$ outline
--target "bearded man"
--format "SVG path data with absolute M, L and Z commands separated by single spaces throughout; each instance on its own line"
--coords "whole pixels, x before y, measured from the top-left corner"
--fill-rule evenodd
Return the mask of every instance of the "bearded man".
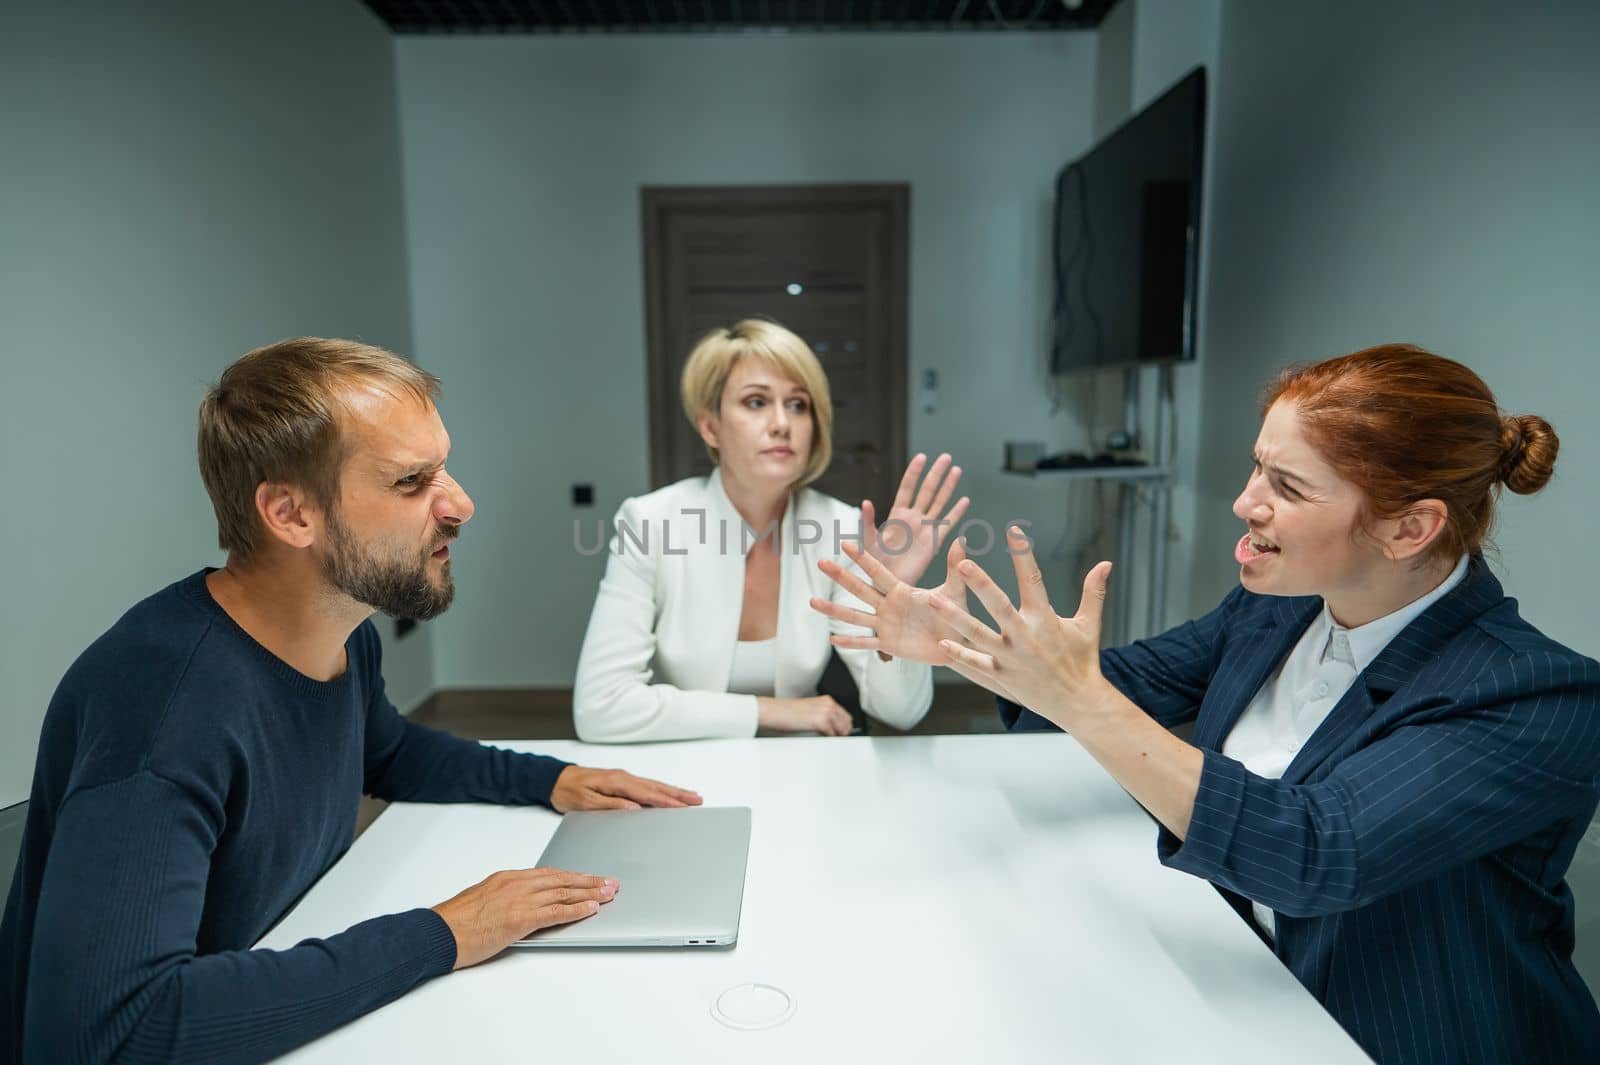
M 427 979 L 482 961 L 536 929 L 588 916 L 616 893 L 615 879 L 549 869 L 503 871 L 437 905 L 372 918 L 336 935 L 281 951 L 251 950 L 253 945 L 348 848 L 362 792 L 392 801 L 546 804 L 556 810 L 696 805 L 699 796 L 658 782 L 483 746 L 405 721 L 385 696 L 374 611 L 421 620 L 441 614 L 452 600 L 451 549 L 475 508 L 445 467 L 451 444 L 436 407 L 439 381 L 393 353 L 350 341 L 300 338 L 257 349 L 230 366 L 199 408 L 199 463 L 227 556 L 223 569 L 203 569 L 134 606 L 68 669 L 43 723 L 23 845 L 0 932 L 0 1062 L 265 1061 L 400 996 Z

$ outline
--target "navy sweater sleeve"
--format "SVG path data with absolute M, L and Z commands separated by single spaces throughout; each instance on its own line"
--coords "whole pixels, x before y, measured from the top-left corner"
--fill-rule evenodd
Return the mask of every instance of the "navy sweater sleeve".
M 255 1063 L 279 1055 L 405 993 L 425 979 L 448 972 L 456 961 L 453 935 L 439 916 L 426 908 L 369 920 L 327 939 L 306 941 L 286 951 L 235 950 L 199 955 L 196 940 L 220 812 L 160 775 L 145 772 L 73 793 L 60 809 L 35 921 L 24 1026 L 23 1062 Z
M 372 684 L 365 732 L 364 789 L 367 794 L 387 800 L 442 803 L 477 802 L 517 805 L 548 804 L 557 777 L 570 764 L 555 758 L 512 752 L 474 742 L 405 720 L 387 698 L 381 676 L 381 645 L 375 629 L 369 621 L 352 645 L 353 653 L 373 656 L 366 665 Z
M 1111 684 L 1153 718 L 1168 728 L 1195 719 L 1212 676 L 1228 618 L 1245 593 L 1237 587 L 1213 610 L 1201 618 L 1180 625 L 1160 635 L 1101 652 L 1101 672 Z M 1058 728 L 1044 717 L 1000 697 L 998 709 L 1008 731 L 1046 731 Z

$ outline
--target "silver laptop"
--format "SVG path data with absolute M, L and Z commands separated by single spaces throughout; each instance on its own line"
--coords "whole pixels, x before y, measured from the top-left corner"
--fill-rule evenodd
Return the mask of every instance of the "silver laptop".
M 618 878 L 618 895 L 592 916 L 571 924 L 539 930 L 512 946 L 523 948 L 654 947 L 729 948 L 737 941 L 752 814 L 748 807 L 692 807 L 567 813 L 537 865 Z

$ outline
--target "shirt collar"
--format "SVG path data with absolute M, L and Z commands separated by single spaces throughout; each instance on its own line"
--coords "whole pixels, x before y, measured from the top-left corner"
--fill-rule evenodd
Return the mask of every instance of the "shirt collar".
M 1319 620 L 1329 632 L 1321 645 L 1323 658 L 1327 658 L 1342 634 L 1347 644 L 1357 673 L 1364 671 L 1393 639 L 1428 608 L 1461 583 L 1467 572 L 1469 557 L 1463 554 L 1447 578 L 1431 591 L 1394 612 L 1354 628 L 1348 628 L 1337 624 L 1325 602 Z

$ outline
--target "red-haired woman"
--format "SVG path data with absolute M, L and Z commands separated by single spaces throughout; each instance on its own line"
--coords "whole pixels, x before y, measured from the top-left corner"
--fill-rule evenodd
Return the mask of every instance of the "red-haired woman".
M 1600 765 L 1600 664 L 1549 639 L 1523 619 L 1481 557 L 1501 483 L 1520 495 L 1540 490 L 1552 474 L 1558 440 L 1539 416 L 1502 417 L 1488 387 L 1466 366 L 1409 346 L 1383 346 L 1283 373 L 1268 391 L 1250 477 L 1232 509 L 1248 528 L 1235 549 L 1242 582 L 1212 613 L 1151 639 L 1101 651 L 1098 624 L 1111 564 L 1090 570 L 1076 616 L 1061 618 L 1051 609 L 1026 539 L 1011 531 L 1021 601 L 1018 606 L 972 561 L 956 568 L 996 621 L 993 629 L 966 613 L 964 597 L 908 588 L 873 559 L 854 552 L 872 586 L 829 564 L 824 571 L 877 611 L 872 617 L 817 599 L 820 612 L 874 629 L 875 635 L 836 642 L 949 666 L 999 695 L 1008 728 L 1065 728 L 1160 821 L 1160 861 L 1212 881 L 1253 919 L 1278 956 L 1367 1051 L 1381 1061 L 1593 1061 L 1600 1052 L 1600 1012 L 1572 963 L 1575 905 L 1563 877 L 1596 807 Z M 1166 727 L 1193 721 L 1192 743 L 1171 736 Z

